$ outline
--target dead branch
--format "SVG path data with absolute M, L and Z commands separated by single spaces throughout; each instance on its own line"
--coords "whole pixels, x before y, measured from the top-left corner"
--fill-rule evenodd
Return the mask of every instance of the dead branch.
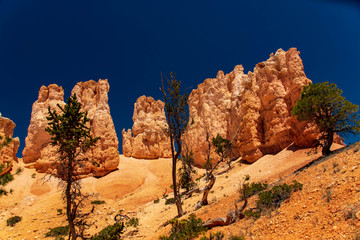
M 235 210 L 228 213 L 226 217 L 221 217 L 215 218 L 203 224 L 203 226 L 210 229 L 216 226 L 226 226 L 234 223 L 245 217 L 244 213 L 243 213 L 247 205 L 247 199 L 245 194 L 246 186 L 247 185 L 243 184 L 243 194 L 244 202 L 241 208 L 237 209 L 236 200 L 234 204 L 235 206 Z

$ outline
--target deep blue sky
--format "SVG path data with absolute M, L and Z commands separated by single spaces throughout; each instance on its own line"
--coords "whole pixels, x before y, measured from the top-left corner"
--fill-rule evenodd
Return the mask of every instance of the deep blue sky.
M 287 50 L 291 47 L 297 47 L 301 53 L 307 77 L 316 82 L 328 81 L 336 83 L 344 92 L 344 96 L 353 103 L 360 104 L 359 78 L 360 60 L 360 6 L 358 1 L 295 0 L 269 1 L 213 1 L 207 0 L 185 1 L 167 1 L 76 0 L 69 1 L 29 0 L 0 0 L 0 111 L 2 115 L 11 119 L 17 124 L 14 135 L 20 137 L 21 144 L 18 154 L 20 158 L 30 119 L 32 104 L 37 99 L 39 87 L 55 83 L 64 87 L 66 99 L 77 82 L 91 79 L 108 78 L 110 83 L 109 102 L 118 137 L 121 143 L 121 130 L 132 126 L 133 105 L 138 97 L 142 95 L 152 96 L 156 99 L 161 99 L 160 84 L 160 72 L 167 74 L 172 71 L 177 73 L 177 78 L 182 81 L 184 86 L 194 88 L 206 78 L 215 77 L 218 69 L 228 73 L 238 64 L 243 64 L 246 72 L 253 69 L 256 63 L 266 60 L 270 54 L 280 48 Z

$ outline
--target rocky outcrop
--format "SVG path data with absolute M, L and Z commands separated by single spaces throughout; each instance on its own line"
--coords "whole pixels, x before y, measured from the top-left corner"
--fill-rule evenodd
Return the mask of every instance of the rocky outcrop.
M 164 109 L 164 104 L 161 100 L 155 101 L 152 97 L 140 96 L 134 105 L 133 124 L 132 130 L 128 129 L 126 132 L 124 128 L 122 132 L 123 138 L 123 154 L 128 157 L 132 157 L 142 159 L 147 159 L 166 158 L 171 157 L 171 149 L 169 137 L 166 133 L 168 126 L 166 120 Z
M 1 145 L 0 150 L 0 176 L 7 172 L 11 170 L 13 162 L 14 161 L 18 161 L 17 157 L 16 156 L 18 148 L 20 144 L 19 139 L 18 137 L 14 138 L 12 138 L 13 135 L 13 131 L 16 125 L 13 121 L 7 118 L 1 116 L 1 113 L 0 116 L 0 135 L 1 137 L 0 144 L 4 143 L 6 137 L 9 137 L 13 139 L 5 146 Z
M 108 103 L 108 97 L 109 85 L 107 80 L 99 80 L 97 83 L 92 80 L 85 82 L 78 82 L 70 94 L 77 94 L 78 101 L 82 104 L 82 111 L 87 111 L 90 119 L 90 126 L 92 130 L 91 134 L 95 137 L 99 136 L 100 138 L 95 147 L 88 152 L 86 157 L 90 160 L 80 169 L 78 169 L 79 174 L 85 176 L 102 176 L 117 168 L 119 162 L 118 141 L 113 122 L 110 113 L 110 109 Z M 43 86 L 40 88 L 38 100 L 33 104 L 30 124 L 28 130 L 28 134 L 25 141 L 25 147 L 23 151 L 23 159 L 24 163 L 30 164 L 40 172 L 46 172 L 51 170 L 53 162 L 57 159 L 56 147 L 51 145 L 51 136 L 45 131 L 48 121 L 45 119 L 48 114 L 48 106 L 52 110 L 58 110 L 57 103 L 61 106 L 65 105 L 63 99 L 64 93 L 63 89 L 55 84 L 52 84 L 47 87 Z
M 296 48 L 292 48 L 287 51 L 280 49 L 275 54 L 271 54 L 269 60 L 257 64 L 252 73 L 244 74 L 242 65 L 236 66 L 231 73 L 224 75 L 223 71 L 219 71 L 216 78 L 207 79 L 194 90 L 189 97 L 189 111 L 194 123 L 188 127 L 183 139 L 184 143 L 192 149 L 197 165 L 203 166 L 207 152 L 206 133 L 213 137 L 218 134 L 228 139 L 233 139 L 233 153 L 234 157 L 240 157 L 249 162 L 253 162 L 266 154 L 275 154 L 293 142 L 302 147 L 310 147 L 315 145 L 318 134 L 316 128 L 312 128 L 305 123 L 297 121 L 295 117 L 291 116 L 291 110 L 299 97 L 303 86 L 311 82 L 306 76 L 304 72 L 302 61 Z M 211 156 L 215 162 L 218 158 L 212 151 Z
M 87 174 L 91 172 L 93 176 L 102 176 L 117 168 L 120 160 L 118 149 L 119 144 L 113 121 L 110 112 L 110 108 L 108 102 L 108 94 L 110 87 L 108 81 L 100 79 L 97 83 L 93 80 L 77 83 L 70 94 L 76 94 L 80 103 L 82 104 L 82 111 L 88 111 L 88 116 L 91 120 L 92 135 L 95 137 L 99 136 L 100 139 L 87 155 L 88 159 L 91 159 L 97 163 L 96 165 L 89 163 L 84 167 L 83 174 Z
M 25 139 L 25 145 L 24 149 L 22 153 L 24 163 L 33 163 L 37 161 L 46 161 L 48 162 L 47 166 L 37 166 L 37 169 L 43 172 L 49 168 L 50 162 L 56 158 L 56 148 L 50 144 L 51 138 L 49 134 L 44 130 L 48 126 L 46 116 L 48 116 L 48 107 L 52 110 L 58 109 L 57 104 L 64 107 L 64 91 L 62 87 L 55 84 L 52 84 L 47 87 L 46 86 L 42 86 L 39 91 L 38 100 L 33 103 L 30 124 L 28 128 L 28 133 Z

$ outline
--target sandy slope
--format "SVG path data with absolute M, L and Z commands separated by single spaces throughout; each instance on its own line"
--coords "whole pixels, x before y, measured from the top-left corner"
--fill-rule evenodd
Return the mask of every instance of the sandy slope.
M 106 204 L 95 206 L 95 211 L 89 217 L 90 228 L 88 234 L 94 234 L 109 224 L 114 224 L 114 215 L 122 210 L 130 216 L 139 218 L 140 224 L 137 229 L 128 228 L 124 238 L 131 239 L 155 239 L 162 234 L 166 234 L 169 230 L 169 226 L 161 227 L 166 221 L 176 216 L 176 207 L 172 205 L 165 205 L 165 201 L 162 197 L 165 191 L 170 192 L 169 187 L 171 183 L 171 165 L 169 159 L 149 160 L 139 160 L 122 156 L 118 170 L 98 179 L 94 178 L 87 178 L 83 180 L 84 191 L 97 194 L 98 199 L 105 200 Z M 64 214 L 58 216 L 57 209 L 65 209 L 61 198 L 61 194 L 55 179 L 46 182 L 42 181 L 43 174 L 36 173 L 33 169 L 25 169 L 17 177 L 5 187 L 14 191 L 11 195 L 0 197 L 0 239 L 42 239 L 50 227 L 67 225 Z M 280 177 L 284 177 L 319 156 L 319 154 L 309 154 L 309 150 L 304 149 L 299 150 L 289 147 L 275 156 L 269 155 L 263 157 L 253 164 L 249 165 L 236 162 L 232 170 L 217 176 L 215 186 L 209 196 L 210 204 L 195 212 L 194 205 L 202 196 L 197 194 L 184 200 L 184 208 L 187 214 L 195 213 L 205 220 L 222 215 L 231 210 L 241 179 L 248 173 L 253 181 L 266 181 L 271 182 Z M 6 219 L 17 214 L 22 217 L 22 221 L 18 223 L 13 227 L 6 226 Z M 83 212 L 89 212 L 92 206 L 89 202 Z M 227 166 L 219 167 L 218 173 L 224 171 Z M 203 187 L 205 182 L 201 179 L 198 186 Z M 23 165 L 19 164 L 13 168 L 15 170 Z M 152 202 L 160 197 L 160 203 Z M 202 174 L 204 170 L 198 170 L 198 175 Z M 35 173 L 35 179 L 31 176 Z

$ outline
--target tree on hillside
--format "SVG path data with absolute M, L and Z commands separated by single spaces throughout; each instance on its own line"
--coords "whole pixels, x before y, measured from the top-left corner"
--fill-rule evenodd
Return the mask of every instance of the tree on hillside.
M 360 120 L 358 120 L 358 106 L 344 99 L 346 98 L 341 95 L 343 91 L 337 88 L 336 84 L 330 84 L 327 82 L 313 84 L 311 83 L 303 88 L 300 98 L 296 103 L 291 114 L 297 116 L 298 120 L 311 122 L 317 125 L 321 134 L 319 141 L 321 146 L 323 147 L 322 152 L 323 155 L 327 155 L 331 153 L 330 148 L 333 142 L 334 135 L 335 133 L 344 134 L 349 133 L 358 134 L 360 130 Z
M 189 191 L 194 188 L 196 185 L 195 181 L 194 183 L 193 175 L 197 172 L 194 168 L 194 155 L 192 151 L 184 144 L 180 160 L 182 165 L 180 169 L 179 170 L 179 186 L 187 191 Z
M 83 166 L 84 162 L 89 160 L 84 155 L 86 151 L 93 147 L 98 139 L 91 136 L 91 129 L 88 125 L 90 120 L 87 116 L 87 112 L 81 112 L 81 103 L 78 102 L 75 94 L 67 100 L 67 104 L 63 107 L 57 105 L 61 113 L 48 109 L 49 115 L 47 118 L 49 126 L 45 129 L 51 136 L 51 144 L 58 147 L 59 156 L 55 164 L 55 173 L 50 175 L 61 179 L 61 187 L 63 188 L 64 200 L 66 203 L 66 208 L 67 220 L 70 228 L 69 235 L 69 239 L 75 240 L 79 237 L 83 238 L 83 234 L 85 223 L 84 219 L 82 219 L 79 213 L 79 208 L 81 208 L 85 199 L 89 197 L 81 192 L 81 187 L 80 180 L 78 176 L 77 170 Z
M 178 212 L 178 217 L 181 217 L 183 215 L 183 211 L 181 201 L 181 197 L 179 193 L 179 189 L 176 178 L 177 178 L 177 161 L 181 155 L 182 149 L 182 142 L 181 138 L 184 132 L 189 121 L 189 113 L 187 99 L 188 101 L 188 94 L 186 93 L 180 94 L 181 81 L 176 80 L 174 73 L 170 73 L 170 78 L 168 81 L 168 87 L 166 91 L 165 89 L 162 76 L 161 78 L 162 86 L 161 90 L 162 90 L 164 96 L 165 110 L 167 122 L 169 128 L 169 132 L 172 156 L 172 176 L 174 193 L 174 197 Z
M 215 148 L 215 152 L 217 153 L 219 157 L 225 160 L 226 159 L 228 159 L 227 163 L 230 170 L 231 166 L 231 161 L 230 156 L 232 152 L 232 144 L 229 140 L 222 137 L 221 137 L 218 133 L 216 137 L 212 139 L 212 143 Z

